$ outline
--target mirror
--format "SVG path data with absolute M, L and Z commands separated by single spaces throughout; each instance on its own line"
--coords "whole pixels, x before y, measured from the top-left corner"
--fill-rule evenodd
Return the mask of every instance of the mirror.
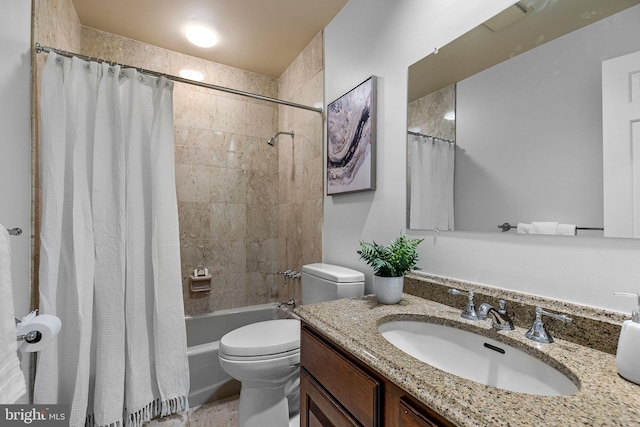
M 509 233 L 515 233 L 517 223 L 554 222 L 577 225 L 579 235 L 603 235 L 602 83 L 601 78 L 602 61 L 640 50 L 640 0 L 561 0 L 523 0 L 409 67 L 408 92 L 407 173 L 407 227 L 413 229 L 430 229 L 484 232 L 503 232 L 498 226 L 508 222 L 513 227 Z M 452 188 L 452 196 L 443 196 L 447 189 L 433 190 L 433 183 L 425 185 L 424 175 L 440 175 L 438 171 L 424 165 L 430 161 L 417 149 L 424 146 L 441 147 L 446 140 L 455 140 L 455 161 L 444 160 L 456 165 L 450 178 L 432 178 Z M 436 198 L 436 202 L 424 203 L 424 197 Z

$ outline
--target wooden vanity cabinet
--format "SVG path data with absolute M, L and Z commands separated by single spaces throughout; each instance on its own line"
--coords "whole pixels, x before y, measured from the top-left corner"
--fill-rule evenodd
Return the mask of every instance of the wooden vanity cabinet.
M 376 371 L 366 366 L 307 324 L 303 323 L 301 337 L 300 427 L 356 426 L 373 427 L 383 426 L 392 427 L 428 426 L 433 427 L 449 427 L 454 425 L 429 408 L 416 400 Z

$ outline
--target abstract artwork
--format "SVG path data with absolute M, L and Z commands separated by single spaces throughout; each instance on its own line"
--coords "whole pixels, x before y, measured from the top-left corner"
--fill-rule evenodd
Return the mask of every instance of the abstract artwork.
M 371 77 L 328 105 L 327 114 L 327 194 L 331 195 L 375 189 L 375 154 L 376 82 L 375 75 Z

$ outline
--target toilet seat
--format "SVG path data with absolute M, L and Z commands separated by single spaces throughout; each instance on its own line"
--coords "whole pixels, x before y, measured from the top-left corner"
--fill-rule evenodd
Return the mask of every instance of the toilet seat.
M 232 360 L 262 360 L 270 358 L 285 357 L 300 351 L 300 321 L 295 319 L 279 319 L 254 323 L 239 328 L 224 335 L 220 341 L 219 350 L 220 356 Z

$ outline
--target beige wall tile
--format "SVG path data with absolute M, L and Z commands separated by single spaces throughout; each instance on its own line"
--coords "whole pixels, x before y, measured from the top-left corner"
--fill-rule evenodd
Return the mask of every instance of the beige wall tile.
M 246 213 L 247 205 L 245 204 L 212 203 L 210 206 L 210 229 L 203 230 L 204 235 L 209 235 L 213 240 L 221 242 L 244 241 L 247 234 Z
M 250 156 L 250 144 L 245 136 L 234 134 L 223 133 L 218 131 L 209 131 L 212 133 L 210 143 L 213 149 L 212 158 L 212 165 L 216 167 L 238 169 L 247 169 L 249 164 Z
M 194 239 L 203 239 L 207 237 L 210 231 L 211 225 L 210 226 L 211 214 L 210 204 L 205 202 L 192 202 L 178 201 L 178 207 L 180 238 L 183 239 L 189 238 Z
M 261 241 L 247 242 L 247 272 L 258 272 L 267 274 L 274 273 L 277 269 L 277 260 L 278 242 L 277 238 L 269 238 Z
M 247 237 L 248 241 L 258 241 L 269 238 L 277 238 L 278 230 L 278 205 L 251 205 L 247 212 Z
M 277 146 L 273 147 L 267 143 L 268 138 L 259 138 L 255 137 L 246 139 L 249 154 L 248 159 L 248 168 L 265 172 L 275 172 L 278 170 L 279 154 Z M 287 135 L 281 135 L 276 143 L 277 144 L 292 138 Z M 272 133 L 269 137 L 273 135 Z
M 164 49 L 151 45 L 143 43 L 130 39 L 123 39 L 123 62 L 128 65 L 171 74 L 170 69 L 170 52 Z
M 247 193 L 247 203 L 250 205 L 277 205 L 278 201 L 278 183 L 279 176 L 277 172 L 266 172 L 259 170 L 248 170 Z
M 208 129 L 212 129 L 212 117 L 214 110 L 214 98 L 209 94 L 193 90 L 193 88 L 184 84 L 176 84 L 174 87 L 174 126 Z
M 113 62 L 124 64 L 124 39 L 118 36 L 83 26 L 81 28 L 82 50 L 81 54 L 96 58 L 106 59 Z
M 193 202 L 210 202 L 210 192 L 209 188 L 210 182 L 210 174 L 208 169 L 203 167 L 185 164 L 176 164 L 175 168 L 177 196 L 178 201 Z
M 223 203 L 246 204 L 247 200 L 247 171 L 240 169 L 233 169 L 227 168 L 211 167 L 210 179 L 208 184 L 211 202 L 216 203 Z
M 218 96 L 213 98 L 212 113 L 211 128 L 218 131 L 237 134 L 246 135 L 245 128 L 245 123 L 247 112 L 247 102 L 239 97 L 229 98 Z
M 215 153 L 216 147 L 223 144 L 223 136 L 215 133 L 207 129 L 175 126 L 175 140 L 174 144 L 175 150 L 175 164 L 186 164 L 202 166 L 210 166 L 214 165 Z
M 211 252 L 206 255 L 206 261 L 210 272 L 214 274 L 223 273 L 242 273 L 246 272 L 246 245 L 244 239 L 240 240 L 224 240 L 216 238 L 216 236 L 211 236 Z
M 322 117 L 316 113 L 280 106 L 279 111 L 279 128 L 295 129 L 296 135 L 295 141 L 279 141 L 279 209 L 278 222 L 280 227 L 278 240 L 279 268 L 301 270 L 303 264 L 322 261 L 322 211 L 324 182 L 323 159 L 323 125 Z M 283 99 L 308 105 L 323 102 L 322 57 L 322 36 L 320 32 L 283 74 L 279 80 L 279 96 Z M 291 298 L 300 298 L 300 281 L 288 280 L 286 284 L 280 276 L 278 283 L 281 301 Z
M 304 200 L 318 200 L 317 194 L 322 194 L 324 182 L 323 169 L 323 159 L 319 157 L 315 157 L 317 158 L 304 162 Z
M 245 133 L 251 136 L 262 138 L 266 141 L 270 137 L 276 132 L 277 124 L 277 109 L 270 105 L 248 102 L 244 118 L 244 127 Z
M 302 208 L 303 215 L 302 224 L 302 238 L 305 243 L 302 248 L 301 261 L 302 264 L 317 262 L 322 259 L 322 238 L 323 216 L 323 203 L 322 199 L 309 200 L 304 202 Z

